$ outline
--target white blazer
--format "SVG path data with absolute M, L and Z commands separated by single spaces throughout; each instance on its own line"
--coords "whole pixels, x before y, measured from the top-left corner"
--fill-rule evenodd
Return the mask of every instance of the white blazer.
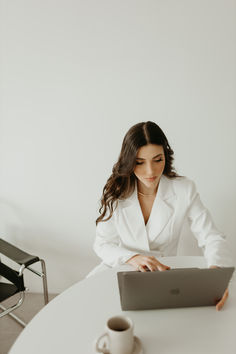
M 147 224 L 145 224 L 137 194 L 137 182 L 133 194 L 127 199 L 118 201 L 118 205 L 110 220 L 103 222 L 99 222 L 96 228 L 96 237 L 94 245 L 94 250 L 98 256 L 102 259 L 103 264 L 113 267 L 123 264 L 131 257 L 136 254 L 150 254 L 155 253 L 156 256 L 176 256 L 178 244 L 185 218 L 189 221 L 190 227 L 204 253 L 208 266 L 212 265 L 223 266 L 231 265 L 232 261 L 229 250 L 226 244 L 225 236 L 217 230 L 209 213 L 202 203 L 196 189 L 194 182 L 185 177 L 181 177 L 170 179 L 163 175 L 160 180 L 158 189 Z

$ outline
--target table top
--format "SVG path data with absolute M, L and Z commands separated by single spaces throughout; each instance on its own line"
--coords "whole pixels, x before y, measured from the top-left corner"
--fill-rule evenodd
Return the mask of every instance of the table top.
M 236 337 L 235 333 L 236 323 L 236 281 L 234 275 L 229 285 L 229 298 L 221 311 L 217 312 L 214 306 L 170 309 L 135 311 L 125 311 L 121 310 L 116 272 L 122 270 L 131 270 L 130 265 L 120 267 L 107 270 L 77 283 L 55 298 L 37 314 L 22 332 L 10 350 L 9 354 L 50 354 L 54 353 L 61 354 L 67 353 L 71 354 L 78 353 L 88 354 L 95 353 L 94 344 L 97 337 L 104 332 L 106 320 L 115 315 L 124 315 L 130 317 L 134 323 L 134 334 L 140 338 L 146 354 L 176 354 L 180 353 L 203 354 L 223 354 L 227 347 L 227 354 L 236 354 Z M 161 262 L 174 268 L 189 267 L 195 267 L 206 268 L 206 263 L 203 257 L 196 257 L 162 257 Z

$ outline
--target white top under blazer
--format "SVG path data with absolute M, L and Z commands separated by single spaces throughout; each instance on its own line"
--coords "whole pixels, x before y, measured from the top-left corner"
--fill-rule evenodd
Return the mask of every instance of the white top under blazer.
M 147 224 L 145 224 L 137 193 L 137 182 L 134 191 L 131 196 L 124 200 L 119 200 L 116 208 L 111 218 L 107 221 L 98 223 L 96 229 L 96 236 L 94 246 L 94 250 L 101 259 L 103 264 L 113 267 L 123 264 L 135 254 L 148 254 L 155 252 L 155 256 L 175 256 L 183 225 L 186 218 L 189 222 L 190 227 L 198 242 L 198 246 L 202 248 L 208 265 L 227 266 L 232 264 L 229 250 L 226 243 L 225 236 L 220 232 L 216 228 L 209 212 L 202 203 L 193 181 L 185 177 L 180 177 L 172 179 L 162 175 L 159 184 L 158 189 Z

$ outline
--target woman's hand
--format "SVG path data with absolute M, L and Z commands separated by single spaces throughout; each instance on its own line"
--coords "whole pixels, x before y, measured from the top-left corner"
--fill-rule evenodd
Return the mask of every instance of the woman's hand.
M 155 271 L 157 270 L 162 271 L 170 269 L 170 267 L 163 264 L 158 261 L 155 257 L 151 256 L 146 256 L 138 254 L 129 259 L 126 263 L 130 264 L 135 267 L 135 269 L 142 272 L 151 271 Z
M 221 310 L 224 305 L 224 304 L 227 299 L 229 295 L 229 291 L 228 288 L 227 288 L 224 293 L 222 297 L 216 305 L 216 309 L 217 311 Z M 215 268 L 220 268 L 217 266 L 213 265 L 208 268 L 214 269 Z
M 223 306 L 229 295 L 229 293 L 228 288 L 227 288 L 224 293 L 221 299 L 216 305 L 216 309 L 217 311 L 221 310 L 221 309 Z

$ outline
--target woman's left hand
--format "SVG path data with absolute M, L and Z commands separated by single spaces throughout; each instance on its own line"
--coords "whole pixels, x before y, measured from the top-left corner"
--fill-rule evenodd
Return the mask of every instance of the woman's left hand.
M 229 295 L 229 291 L 228 288 L 227 288 L 224 293 L 222 297 L 216 305 L 216 309 L 217 311 L 221 310 L 224 305 L 224 304 L 227 299 Z M 211 265 L 213 266 L 208 267 L 211 268 L 220 268 L 217 266 Z
M 216 309 L 217 311 L 221 310 L 221 309 L 223 306 L 225 302 L 228 297 L 229 293 L 228 288 L 227 288 L 224 293 L 222 297 L 218 303 L 216 305 Z

